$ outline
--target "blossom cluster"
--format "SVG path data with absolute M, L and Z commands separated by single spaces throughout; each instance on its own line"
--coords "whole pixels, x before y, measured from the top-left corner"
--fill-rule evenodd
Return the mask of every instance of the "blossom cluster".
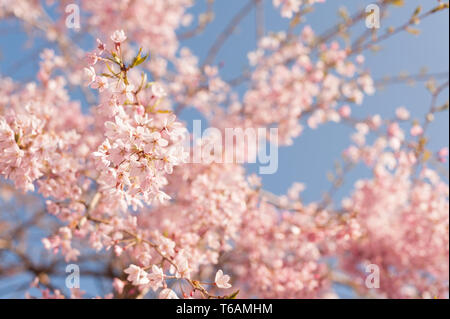
M 299 0 L 273 0 L 273 5 L 276 7 L 281 7 L 281 13 L 282 17 L 287 18 L 292 18 L 294 14 L 298 13 L 299 12 L 302 5 L 307 4 L 312 4 L 321 2 L 325 2 L 325 0 L 305 0 L 307 1 Z
M 93 50 L 86 52 L 72 44 L 60 22 L 49 23 L 38 1 L 17 1 L 7 6 L 0 0 L 0 17 L 17 17 L 27 25 L 48 31 L 45 36 L 61 50 L 45 49 L 41 52 L 37 80 L 24 84 L 2 76 L 0 84 L 0 199 L 6 199 L 3 184 L 17 192 L 37 194 L 48 214 L 58 222 L 58 228 L 49 228 L 41 243 L 49 253 L 63 256 L 65 262 L 81 262 L 89 252 L 107 261 L 105 277 L 109 278 L 110 290 L 103 298 L 141 298 L 149 296 L 165 299 L 190 298 L 336 298 L 335 284 L 346 284 L 363 297 L 413 298 L 448 297 L 449 217 L 449 185 L 434 166 L 447 162 L 448 148 L 432 151 L 426 135 L 434 116 L 448 109 L 448 105 L 435 106 L 439 88 L 430 89 L 434 102 L 423 122 L 416 120 L 408 107 L 397 107 L 392 118 L 374 113 L 362 119 L 354 117 L 354 108 L 362 106 L 365 96 L 374 94 L 376 85 L 365 65 L 364 55 L 331 35 L 329 39 L 316 34 L 310 26 L 302 25 L 299 30 L 264 34 L 258 39 L 255 50 L 248 54 L 249 69 L 236 80 L 247 83 L 243 90 L 236 89 L 235 81 L 222 79 L 221 66 L 214 64 L 214 51 L 203 61 L 181 43 L 177 29 L 191 25 L 192 16 L 188 12 L 192 0 L 80 1 L 86 28 L 96 39 Z M 274 195 L 265 190 L 258 176 L 248 174 L 242 161 L 188 163 L 187 159 L 207 142 L 212 146 L 223 141 L 213 136 L 199 141 L 176 116 L 186 107 L 197 109 L 210 125 L 219 128 L 277 128 L 279 145 L 291 145 L 303 130 L 314 130 L 329 122 L 338 122 L 354 129 L 350 145 L 341 153 L 345 167 L 363 166 L 370 174 L 356 181 L 350 193 L 339 204 L 330 196 L 306 203 L 301 195 L 306 186 L 295 182 L 285 195 Z M 320 0 L 273 0 L 272 4 L 296 27 L 296 17 Z M 67 294 L 49 284 L 44 274 L 34 272 L 37 276 L 30 287 L 40 289 L 42 298 L 85 298 L 84 291 L 73 289 Z M 380 268 L 381 286 L 375 292 L 364 285 L 366 264 L 375 264 Z M 89 105 L 88 111 L 71 94 L 72 86 L 79 87 Z M 236 143 L 236 156 L 251 157 L 245 143 Z M 63 10 L 66 1 L 48 3 Z M 342 178 L 335 178 L 332 185 L 339 188 Z M 185 148 L 186 142 L 193 142 L 193 149 Z
M 364 60 L 363 56 L 357 56 L 355 63 L 350 60 L 347 51 L 336 42 L 326 45 L 324 44 L 314 48 L 315 37 L 314 32 L 307 26 L 302 29 L 301 36 L 292 41 L 284 32 L 261 39 L 257 50 L 249 54 L 250 64 L 255 66 L 251 76 L 251 89 L 246 92 L 242 102 L 236 101 L 229 109 L 225 122 L 221 121 L 222 126 L 267 127 L 277 126 L 279 130 L 279 139 L 281 144 L 292 144 L 293 139 L 301 134 L 303 127 L 300 121 L 305 120 L 307 126 L 313 129 L 317 128 L 320 124 L 332 121 L 337 122 L 348 115 L 349 110 L 348 101 L 358 105 L 362 104 L 364 94 L 374 94 L 374 83 L 370 76 L 361 66 Z M 319 57 L 317 61 L 312 60 L 315 50 Z

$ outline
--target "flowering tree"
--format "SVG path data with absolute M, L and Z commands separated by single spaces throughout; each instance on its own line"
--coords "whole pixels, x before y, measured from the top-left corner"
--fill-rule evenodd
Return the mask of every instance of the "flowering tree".
M 90 296 L 75 285 L 69 292 L 58 278 L 65 278 L 65 264 L 79 264 L 82 275 L 108 284 L 104 298 L 255 298 L 336 298 L 335 283 L 349 286 L 361 297 L 411 298 L 448 297 L 449 249 L 448 169 L 444 166 L 449 149 L 430 150 L 428 129 L 436 116 L 447 116 L 448 102 L 440 104 L 440 97 L 448 87 L 448 73 L 434 78 L 426 74 L 384 81 L 426 80 L 431 99 L 425 119 L 415 121 L 406 107 L 397 108 L 395 118 L 383 118 L 377 114 L 362 118 L 352 116 L 353 107 L 364 104 L 364 96 L 374 94 L 379 82 L 373 80 L 364 61 L 364 54 L 400 32 L 418 33 L 417 24 L 448 9 L 448 2 L 432 1 L 424 8 L 417 7 L 408 20 L 396 27 L 366 29 L 360 36 L 351 31 L 374 15 L 362 10 L 351 14 L 341 11 L 342 21 L 321 35 L 303 21 L 312 9 L 327 5 L 324 0 L 273 0 L 273 7 L 291 22 L 286 32 L 271 33 L 264 31 L 263 0 L 246 1 L 201 61 L 182 43 L 204 31 L 213 19 L 213 0 L 208 0 L 206 10 L 195 23 L 189 13 L 193 0 L 158 0 L 78 1 L 79 7 L 68 1 L 17 1 L 0 1 L 0 18 L 18 20 L 32 37 L 44 35 L 56 50 L 39 48 L 39 70 L 34 80 L 22 84 L 2 75 L 0 79 L 0 205 L 0 280 L 17 277 L 23 281 L 18 289 L 31 297 L 57 298 Z M 219 136 L 197 140 L 178 117 L 181 110 L 195 107 L 219 133 L 231 129 L 277 128 L 278 135 L 266 136 L 273 143 L 286 148 L 305 131 L 332 121 L 353 128 L 352 143 L 343 152 L 343 165 L 337 168 L 330 192 L 322 199 L 306 204 L 299 197 L 304 185 L 296 182 L 285 196 L 276 196 L 265 190 L 258 176 L 246 174 L 244 163 L 254 152 L 244 143 L 234 142 L 232 161 L 225 161 L 230 149 L 217 153 L 215 146 L 224 142 Z M 249 66 L 236 79 L 223 79 L 216 63 L 217 54 L 242 19 L 256 11 L 258 42 L 256 50 L 248 53 Z M 332 195 L 341 185 L 345 174 L 355 165 L 366 165 L 372 175 L 358 180 L 350 194 L 338 203 Z M 375 3 L 382 14 L 392 6 L 403 6 L 403 0 L 380 0 Z M 206 147 L 215 160 L 190 161 L 196 150 Z M 90 35 L 91 50 L 85 51 L 76 40 L 81 33 Z M 77 12 L 83 16 L 79 32 L 73 32 L 69 26 L 77 24 Z M 367 266 L 375 268 L 368 281 Z M 73 98 L 74 92 L 81 92 L 84 98 Z M 58 14 L 46 13 L 49 7 Z

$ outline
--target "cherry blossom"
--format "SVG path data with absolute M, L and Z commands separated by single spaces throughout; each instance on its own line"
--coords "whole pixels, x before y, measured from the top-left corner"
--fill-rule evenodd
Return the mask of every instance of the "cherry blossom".
M 228 275 L 224 275 L 222 270 L 218 270 L 215 276 L 215 283 L 218 288 L 221 288 L 226 289 L 231 287 L 231 284 L 229 284 L 230 277 Z
M 125 41 L 127 38 L 124 31 L 122 30 L 117 30 L 111 35 L 111 39 L 115 44 L 119 44 Z
M 81 33 L 91 40 L 89 52 L 65 29 L 63 15 L 46 16 L 46 6 L 37 1 L 20 0 L 9 3 L 0 1 L 0 18 L 17 19 L 32 37 L 44 36 L 54 49 L 40 49 L 35 77 L 25 82 L 0 76 L 0 211 L 17 213 L 0 220 L 2 231 L 1 248 L 20 262 L 0 277 L 24 269 L 33 280 L 26 296 L 44 298 L 91 298 L 79 288 L 70 290 L 54 285 L 53 276 L 61 273 L 60 264 L 96 262 L 99 280 L 107 279 L 109 290 L 101 298 L 278 298 L 339 298 L 336 284 L 345 285 L 360 297 L 399 298 L 448 297 L 449 245 L 448 187 L 447 146 L 433 136 L 432 123 L 449 109 L 441 99 L 449 83 L 436 79 L 426 83 L 432 105 L 419 115 L 409 104 L 378 113 L 366 107 L 367 97 L 378 93 L 381 81 L 372 76 L 373 64 L 365 57 L 368 49 L 408 28 L 393 29 L 381 36 L 354 38 L 354 30 L 366 15 L 364 9 L 342 22 L 323 35 L 307 14 L 326 5 L 323 0 L 273 0 L 270 5 L 289 21 L 286 31 L 259 31 L 253 50 L 242 55 L 248 59 L 240 75 L 230 79 L 217 57 L 223 41 L 234 33 L 225 31 L 204 58 L 184 40 L 201 33 L 214 18 L 213 6 L 196 19 L 189 9 L 195 4 L 192 0 L 79 1 L 85 20 Z M 189 161 L 199 151 L 221 146 L 224 140 L 214 135 L 202 140 L 187 130 L 190 124 L 182 121 L 184 109 L 192 108 L 210 126 L 223 133 L 227 128 L 254 129 L 278 128 L 278 133 L 266 137 L 279 147 L 292 146 L 305 132 L 312 137 L 325 126 L 346 126 L 349 134 L 341 159 L 336 164 L 323 193 L 312 199 L 306 181 L 295 181 L 278 195 L 268 191 L 264 179 L 246 169 L 254 150 L 233 142 L 237 157 L 231 162 L 223 161 L 229 150 L 213 155 L 217 161 Z M 21 245 L 37 235 L 34 228 L 39 228 L 39 240 L 32 244 L 44 250 L 42 255 L 56 261 L 36 266 L 34 256 Z M 365 286 L 366 265 L 377 264 L 381 277 L 381 287 L 375 291 Z M 444 3 L 430 5 L 427 18 L 449 8 Z M 258 0 L 245 6 L 234 21 L 258 8 Z M 63 13 L 66 2 L 49 2 Z M 32 227 L 34 236 L 25 237 Z M 358 174 L 349 174 L 356 167 Z
M 160 287 L 162 287 L 162 285 L 164 278 L 164 274 L 162 270 L 162 269 L 155 265 L 152 266 L 152 271 L 148 276 L 149 284 L 153 290 L 157 290 Z
M 179 299 L 175 292 L 172 290 L 168 288 L 166 288 L 162 290 L 159 295 L 159 299 Z
M 134 285 L 144 285 L 149 283 L 150 281 L 148 277 L 147 279 L 148 274 L 141 268 L 135 265 L 131 265 L 126 269 L 123 271 L 128 274 L 127 280 L 131 281 Z

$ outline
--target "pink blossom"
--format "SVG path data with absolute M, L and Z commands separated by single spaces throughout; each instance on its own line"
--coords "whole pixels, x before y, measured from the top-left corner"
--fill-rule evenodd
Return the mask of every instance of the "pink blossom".
M 445 147 L 439 150 L 437 156 L 438 154 L 438 159 L 441 163 L 445 163 L 449 153 L 448 147 Z
M 160 287 L 164 286 L 163 285 L 164 275 L 163 270 L 159 267 L 155 265 L 152 266 L 152 272 L 148 275 L 147 279 L 148 277 L 150 287 L 155 291 Z
M 144 285 L 149 283 L 149 280 L 146 272 L 141 268 L 135 265 L 131 264 L 128 268 L 123 271 L 128 274 L 127 280 L 131 282 L 132 282 L 133 285 Z
M 351 108 L 347 105 L 342 106 L 339 110 L 339 114 L 344 118 L 348 118 L 351 114 Z
M 160 291 L 158 299 L 179 299 L 175 292 L 169 288 L 166 288 Z
M 95 263 L 99 277 L 109 277 L 111 285 L 103 298 L 177 297 L 178 292 L 185 298 L 226 298 L 221 289 L 231 288 L 230 277 L 219 270 L 211 284 L 211 269 L 228 269 L 241 298 L 336 298 L 336 284 L 349 286 L 358 297 L 411 298 L 448 297 L 448 206 L 448 185 L 442 165 L 448 155 L 448 147 L 431 153 L 435 131 L 419 126 L 443 114 L 437 106 L 431 110 L 434 115 L 410 123 L 405 121 L 419 114 L 400 106 L 393 114 L 367 109 L 366 97 L 375 93 L 376 83 L 371 77 L 372 61 L 365 61 L 366 48 L 372 41 L 363 33 L 362 51 L 352 31 L 344 42 L 339 32 L 316 32 L 316 26 L 296 24 L 307 18 L 308 10 L 319 0 L 272 0 L 283 16 L 294 20 L 284 31 L 263 30 L 253 51 L 246 54 L 249 63 L 235 79 L 226 78 L 224 70 L 232 61 L 202 60 L 183 38 L 207 29 L 213 12 L 205 12 L 191 31 L 179 29 L 192 19 L 191 0 L 79 1 L 85 15 L 83 36 L 111 39 L 107 44 L 97 39 L 91 52 L 84 52 L 62 26 L 65 16 L 55 16 L 55 22 L 48 21 L 41 1 L 17 1 L 0 3 L 0 15 L 24 22 L 33 34 L 43 34 L 62 51 L 42 50 L 35 79 L 26 82 L 0 77 L 0 209 L 9 212 L 2 228 L 1 249 L 20 257 L 10 259 L 12 271 L 0 275 L 16 277 L 29 268 L 28 258 L 42 268 L 26 244 L 40 232 L 48 235 L 40 241 L 55 262 Z M 221 133 L 188 145 L 194 137 L 176 114 L 185 108 L 192 108 L 220 133 L 228 128 L 251 129 L 277 128 L 265 136 L 274 144 L 294 147 L 305 131 L 314 142 L 315 131 L 327 125 L 351 128 L 342 153 L 344 159 L 331 167 L 330 182 L 320 188 L 325 193 L 304 201 L 300 195 L 307 186 L 295 180 L 285 194 L 270 194 L 271 185 L 246 169 L 257 150 L 233 142 L 235 162 L 223 163 L 229 149 L 217 153 L 215 147 L 223 144 Z M 28 297 L 65 298 L 61 290 L 45 288 L 54 269 L 45 266 L 46 272 L 34 280 Z M 380 266 L 381 288 L 367 290 L 365 266 L 370 263 Z M 97 90 L 80 101 L 73 97 L 74 89 L 84 83 Z M 218 161 L 188 163 L 197 151 L 202 151 Z M 137 47 L 150 54 L 143 64 L 135 62 Z M 54 1 L 56 11 L 64 12 L 65 1 Z M 85 297 L 80 290 L 71 290 L 69 298 Z M 323 169 L 312 178 L 325 183 Z M 357 9 L 351 16 L 364 17 L 364 9 Z M 291 161 L 303 166 L 301 156 Z M 123 271 L 127 280 L 114 274 Z M 150 75 L 157 82 L 147 82 Z
M 222 270 L 218 270 L 215 276 L 215 283 L 218 288 L 220 288 L 227 289 L 231 287 L 231 284 L 229 284 L 230 277 L 228 275 L 224 275 Z
M 302 183 L 301 183 L 295 182 L 288 191 L 288 196 L 291 200 L 295 200 L 299 198 L 300 193 L 304 191 L 305 189 L 305 185 Z
M 117 30 L 111 35 L 111 39 L 115 44 L 119 44 L 125 41 L 127 38 L 124 31 L 122 30 Z
M 409 111 L 404 107 L 400 107 L 396 109 L 396 115 L 399 120 L 403 120 L 404 121 L 409 119 L 410 115 Z
M 99 92 L 103 92 L 104 90 L 108 88 L 108 80 L 106 77 L 102 76 L 96 76 L 94 81 L 91 85 L 92 88 L 100 90 L 99 91 Z
M 115 290 L 116 290 L 118 294 L 122 294 L 125 286 L 125 282 L 117 278 L 114 278 L 113 282 L 113 286 Z
M 417 136 L 422 134 L 423 132 L 423 130 L 421 126 L 417 124 L 416 124 L 411 128 L 410 133 L 413 136 Z
M 292 18 L 293 14 L 294 13 L 298 12 L 302 3 L 302 0 L 273 0 L 273 5 L 277 7 L 281 6 L 282 4 L 282 16 L 286 18 Z
M 445 148 L 440 149 L 438 153 L 439 156 L 442 157 L 447 157 L 449 153 L 449 151 L 448 147 L 443 147 Z
M 152 92 L 155 97 L 160 98 L 165 97 L 167 94 L 164 89 L 160 84 L 156 83 L 154 83 L 151 87 Z
M 105 44 L 99 39 L 97 37 L 96 41 L 97 43 L 98 55 L 102 55 L 104 51 L 106 48 Z
M 91 85 L 96 79 L 96 73 L 93 67 L 91 66 L 89 67 L 84 68 L 84 72 L 86 79 L 86 85 Z

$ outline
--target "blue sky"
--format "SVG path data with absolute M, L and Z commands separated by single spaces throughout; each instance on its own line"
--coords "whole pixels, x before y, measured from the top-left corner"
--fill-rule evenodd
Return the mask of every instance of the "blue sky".
M 326 124 L 315 130 L 306 129 L 295 141 L 293 146 L 279 148 L 279 167 L 276 174 L 262 176 L 264 188 L 277 194 L 283 194 L 294 181 L 304 182 L 307 187 L 303 195 L 304 200 L 308 202 L 320 199 L 322 193 L 330 188 L 326 173 L 332 171 L 334 162 L 340 159 L 341 152 L 349 145 L 351 129 L 339 124 Z M 418 26 L 422 32 L 417 36 L 406 33 L 402 33 L 382 43 L 383 50 L 376 53 L 366 52 L 366 67 L 370 69 L 374 79 L 379 79 L 387 75 L 394 76 L 406 71 L 410 74 L 417 74 L 424 66 L 432 73 L 447 72 L 449 68 L 449 20 L 447 11 L 439 13 L 424 21 Z M 36 48 L 46 46 L 41 37 L 30 41 L 17 23 L 0 21 L 0 74 L 19 80 L 31 80 L 38 69 L 38 55 L 34 54 Z M 358 107 L 354 114 L 361 116 L 377 113 L 387 116 L 393 116 L 396 107 L 405 106 L 411 110 L 414 118 L 422 119 L 429 107 L 430 97 L 422 83 L 417 83 L 413 88 L 404 84 L 391 85 L 370 97 L 366 97 L 362 106 Z M 221 73 L 224 79 L 230 79 L 241 73 L 242 69 L 247 66 L 247 53 L 256 47 L 255 15 L 253 11 L 240 25 L 217 56 L 215 63 L 222 63 Z M 216 18 L 203 34 L 182 43 L 191 49 L 202 60 L 219 33 L 238 10 L 245 5 L 247 1 L 237 0 L 216 0 L 215 6 Z M 372 1 L 349 0 L 345 1 L 329 0 L 324 4 L 317 4 L 314 12 L 307 16 L 305 23 L 311 25 L 318 34 L 333 26 L 337 21 L 337 11 L 344 4 L 351 13 L 367 6 Z M 416 7 L 421 3 L 425 10 L 435 6 L 437 1 L 408 0 L 403 8 L 391 8 L 388 19 L 382 21 L 382 27 L 397 26 L 407 21 Z M 434 151 L 449 144 L 449 128 L 448 113 L 442 113 L 435 121 L 429 131 L 432 137 L 431 146 Z M 266 30 L 277 31 L 286 30 L 289 20 L 281 18 L 279 12 L 272 7 L 271 1 L 264 0 Z M 350 174 L 348 180 L 337 194 L 337 199 L 349 193 L 356 178 L 363 176 L 369 176 L 367 171 L 359 168 Z M 185 110 L 181 116 L 188 124 L 200 116 L 195 110 Z M 204 12 L 206 0 L 196 2 L 199 3 L 189 10 L 194 14 Z M 93 46 L 88 39 L 83 39 L 83 46 L 89 49 Z M 441 95 L 440 102 L 448 100 L 448 89 Z M 256 172 L 257 165 L 249 165 L 248 172 Z M 355 28 L 360 31 L 365 29 L 363 22 Z

